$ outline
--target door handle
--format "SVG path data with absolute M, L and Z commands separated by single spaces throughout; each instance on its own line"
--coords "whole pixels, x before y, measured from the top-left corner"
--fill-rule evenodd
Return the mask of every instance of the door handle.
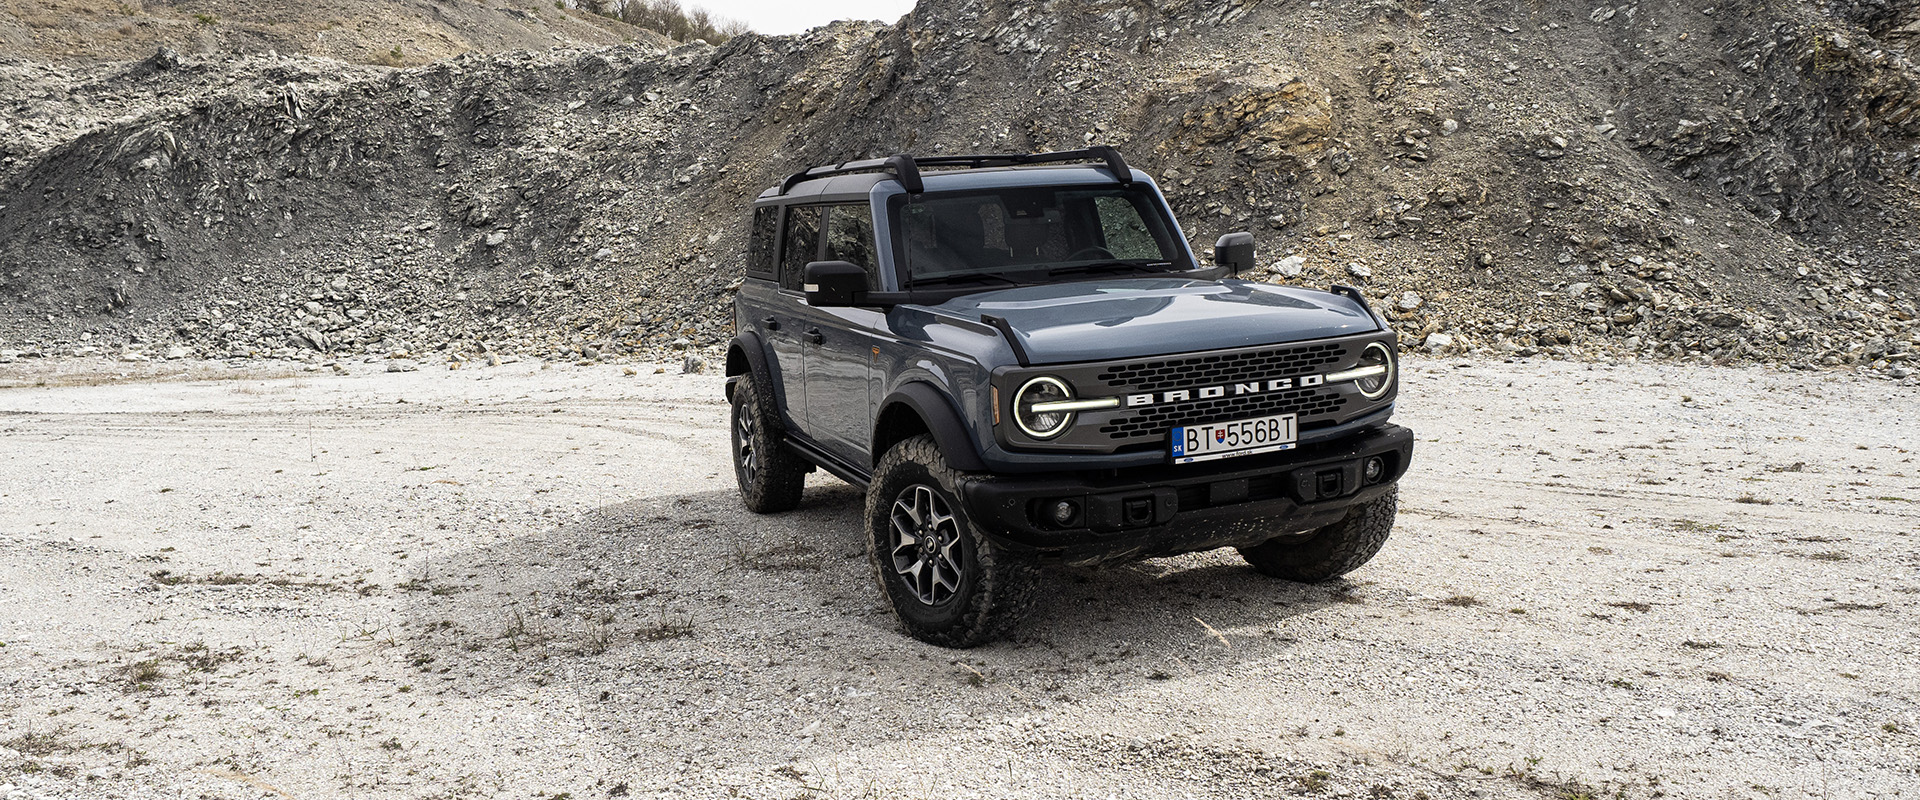
M 768 316 L 761 320 L 762 326 L 767 330 L 772 331 L 776 331 L 780 329 L 779 321 L 774 317 Z
M 821 331 L 817 328 L 811 328 L 806 331 L 805 336 L 808 341 L 814 344 L 818 345 L 823 343 L 825 338 Z

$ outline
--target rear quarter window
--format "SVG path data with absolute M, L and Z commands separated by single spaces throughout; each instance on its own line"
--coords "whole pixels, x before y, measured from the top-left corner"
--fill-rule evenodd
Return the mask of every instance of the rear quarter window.
M 773 279 L 778 270 L 774 259 L 776 250 L 775 243 L 779 208 L 770 206 L 755 209 L 751 222 L 745 271 L 749 277 Z

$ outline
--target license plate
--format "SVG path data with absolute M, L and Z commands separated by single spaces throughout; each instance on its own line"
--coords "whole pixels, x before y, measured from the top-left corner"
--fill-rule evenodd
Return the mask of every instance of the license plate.
M 1176 427 L 1171 432 L 1171 455 L 1174 463 L 1187 463 L 1293 449 L 1296 445 L 1297 433 L 1296 414 L 1286 414 L 1236 421 Z

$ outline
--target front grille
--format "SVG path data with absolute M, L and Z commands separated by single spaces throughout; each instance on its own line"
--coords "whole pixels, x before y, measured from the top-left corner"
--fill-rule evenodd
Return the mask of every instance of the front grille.
M 1177 425 L 1202 425 L 1293 413 L 1302 437 L 1340 425 L 1385 406 L 1389 398 L 1369 402 L 1348 382 L 1326 384 L 1303 378 L 1324 376 L 1353 366 L 1368 343 L 1385 340 L 1380 334 L 1367 332 L 1340 338 L 1094 362 L 1002 370 L 995 378 L 1005 410 L 1011 406 L 1006 402 L 1023 383 L 1041 374 L 1056 376 L 1073 386 L 1077 397 L 1089 399 L 1119 398 L 1120 406 L 1081 412 L 1067 433 L 1044 444 L 1025 439 L 1010 425 L 995 428 L 1002 444 L 1011 450 L 1044 449 L 1091 453 L 1133 453 L 1167 449 L 1169 429 Z M 1165 402 L 1167 393 L 1185 391 L 1187 399 Z M 1142 394 L 1151 396 L 1148 405 L 1126 405 Z
M 1197 386 L 1219 385 L 1238 381 L 1283 377 L 1314 372 L 1346 362 L 1350 345 L 1343 343 L 1319 343 L 1309 345 L 1206 355 L 1129 363 L 1108 368 L 1098 374 L 1096 379 L 1126 393 L 1162 391 Z
M 1299 428 L 1305 430 L 1322 423 L 1334 423 L 1350 399 L 1334 389 L 1312 388 L 1261 394 L 1218 398 L 1170 404 L 1142 409 L 1137 413 L 1116 417 L 1101 426 L 1100 431 L 1115 440 L 1131 440 L 1146 437 L 1161 437 L 1175 424 L 1199 424 L 1289 413 L 1297 414 Z
M 1359 344 L 1340 342 L 1319 343 L 1188 356 L 1111 365 L 1098 373 L 1095 379 L 1124 394 L 1160 392 L 1208 386 L 1221 386 L 1322 372 L 1342 366 L 1351 360 L 1350 350 Z M 1217 422 L 1288 413 L 1296 414 L 1301 430 L 1335 423 L 1350 399 L 1335 388 L 1321 387 L 1256 394 L 1231 396 L 1156 406 L 1114 416 L 1098 429 L 1110 439 L 1125 444 L 1162 439 L 1173 425 Z

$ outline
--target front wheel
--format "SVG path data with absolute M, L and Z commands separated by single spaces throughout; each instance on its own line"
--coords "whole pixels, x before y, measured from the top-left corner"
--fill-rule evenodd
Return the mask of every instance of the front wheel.
M 1344 575 L 1362 566 L 1382 549 L 1394 524 L 1397 512 L 1397 486 L 1374 500 L 1352 507 L 1343 520 L 1311 532 L 1304 537 L 1279 537 L 1252 547 L 1238 548 L 1242 557 L 1258 571 L 1269 576 L 1306 583 L 1318 583 Z
M 959 473 L 948 466 L 931 436 L 921 435 L 896 444 L 882 459 L 867 493 L 866 516 L 870 559 L 876 582 L 901 625 L 911 636 L 933 644 L 957 648 L 973 647 L 1000 637 L 1021 619 L 1030 604 L 1035 581 L 1033 567 L 997 547 L 969 522 L 957 494 Z

